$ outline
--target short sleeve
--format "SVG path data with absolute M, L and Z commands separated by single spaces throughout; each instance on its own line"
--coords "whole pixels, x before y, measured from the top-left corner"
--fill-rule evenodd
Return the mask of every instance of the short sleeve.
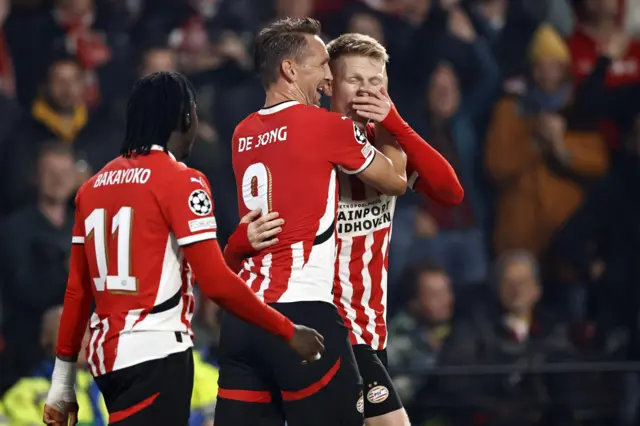
M 163 188 L 164 195 L 162 198 L 161 207 L 171 230 L 175 236 L 179 245 L 183 246 L 210 239 L 217 239 L 217 224 L 213 213 L 214 207 L 208 180 L 200 173 L 192 169 L 188 169 L 183 171 Z
M 72 244 L 84 244 L 85 240 L 85 231 L 84 220 L 80 212 L 80 204 L 79 202 L 81 191 L 77 192 L 74 202 L 75 207 L 74 222 L 72 233 Z
M 326 135 L 326 142 L 324 145 L 328 147 L 329 161 L 334 164 L 340 167 L 341 171 L 347 174 L 356 174 L 361 172 L 367 168 L 373 161 L 376 154 L 376 150 L 369 142 L 365 131 L 360 129 L 352 120 L 345 116 L 333 113 L 326 113 L 326 117 L 324 127 L 324 131 Z

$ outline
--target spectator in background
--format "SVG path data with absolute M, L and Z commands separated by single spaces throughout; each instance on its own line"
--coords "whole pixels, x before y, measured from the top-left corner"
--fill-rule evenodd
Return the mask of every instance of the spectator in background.
M 142 53 L 142 58 L 138 76 L 145 76 L 157 72 L 166 71 L 170 71 L 174 72 L 177 71 L 177 59 L 174 51 L 165 47 L 153 47 L 146 50 Z
M 2 111 L 0 118 L 0 152 L 2 152 L 3 143 L 13 124 L 20 117 L 21 111 L 15 99 L 15 76 L 12 56 L 7 39 L 4 24 L 10 12 L 10 0 L 0 0 L 0 111 Z M 2 209 L 0 209 L 0 218 L 2 215 Z
M 457 74 L 450 64 L 442 61 L 432 74 L 427 84 L 422 117 L 417 117 L 413 126 L 424 138 L 448 160 L 455 170 L 465 190 L 464 200 L 458 206 L 446 207 L 430 202 L 415 214 L 399 205 L 396 217 L 402 220 L 394 222 L 394 234 L 403 236 L 392 240 L 391 245 L 395 253 L 389 259 L 397 270 L 402 270 L 405 264 L 425 257 L 435 259 L 442 263 L 456 285 L 484 282 L 487 272 L 487 262 L 483 228 L 486 217 L 485 201 L 479 187 L 478 159 L 481 148 L 480 136 L 477 131 L 477 120 L 493 97 L 499 81 L 499 72 L 494 58 L 486 41 L 477 37 L 469 21 L 461 14 L 454 33 L 470 44 L 476 76 L 473 85 L 462 96 Z M 414 231 L 418 236 L 417 241 L 413 237 Z M 413 224 L 415 229 L 405 229 Z
M 373 13 L 357 12 L 353 14 L 349 19 L 346 32 L 351 33 L 357 33 L 367 35 L 375 39 L 383 45 L 386 45 L 382 24 L 378 18 Z
M 77 175 L 73 153 L 67 146 L 58 144 L 44 146 L 38 156 L 37 171 L 38 198 L 36 202 L 15 212 L 2 224 L 0 243 L 0 281 L 2 285 L 4 317 L 3 330 L 6 348 L 0 355 L 0 393 L 21 376 L 30 373 L 41 362 L 43 354 L 38 341 L 42 316 L 50 308 L 62 303 L 66 286 L 74 214 L 68 206 L 77 186 Z
M 11 24 L 10 45 L 14 51 L 16 70 L 18 77 L 18 94 L 23 105 L 27 106 L 31 104 L 36 96 L 41 70 L 49 67 L 53 52 L 74 57 L 84 72 L 79 76 L 84 104 L 90 107 L 98 106 L 102 97 L 98 75 L 98 70 L 110 63 L 112 52 L 107 40 L 107 33 L 95 27 L 97 12 L 94 0 L 55 0 L 52 10 L 37 10 L 15 15 Z M 25 26 L 29 28 L 28 32 L 24 30 Z
M 393 376 L 394 383 L 404 403 L 409 404 L 413 399 L 415 392 L 421 388 L 425 379 L 423 375 L 417 372 L 425 372 L 437 365 L 441 350 L 451 332 L 451 325 L 453 317 L 455 300 L 450 279 L 445 270 L 439 264 L 425 262 L 417 270 L 415 277 L 415 282 L 411 283 L 412 291 L 405 310 L 401 312 L 391 319 L 389 323 L 389 343 L 387 349 L 389 365 L 392 375 L 394 370 L 404 372 Z M 411 369 L 415 374 L 405 372 Z
M 457 322 L 441 355 L 440 359 L 443 365 L 495 364 L 502 365 L 506 364 L 526 366 L 561 360 L 569 356 L 572 352 L 565 327 L 558 323 L 554 315 L 546 311 L 539 305 L 542 295 L 538 264 L 533 254 L 526 251 L 517 250 L 504 253 L 496 262 L 496 280 L 495 287 L 498 304 L 476 305 L 467 321 Z M 442 390 L 465 401 L 466 403 L 489 416 L 491 425 L 534 425 L 541 418 L 540 401 L 555 400 L 558 396 L 542 376 L 525 376 L 515 373 L 507 377 L 494 375 L 484 376 L 455 376 L 440 380 Z M 539 424 L 555 424 L 547 420 Z
M 570 57 L 566 45 L 557 33 L 549 25 L 543 25 L 537 32 L 529 50 L 532 68 L 531 79 L 526 91 L 521 97 L 507 96 L 500 100 L 494 109 L 485 147 L 485 167 L 495 186 L 498 198 L 497 214 L 493 242 L 497 256 L 509 249 L 527 249 L 539 258 L 546 250 L 553 235 L 583 202 L 585 194 L 579 182 L 584 179 L 602 176 L 608 169 L 608 155 L 603 140 L 593 127 L 585 129 L 582 123 L 573 123 L 568 110 L 571 93 L 568 71 Z
M 571 52 L 572 65 L 571 70 L 575 84 L 580 84 L 587 75 L 591 73 L 598 57 L 600 45 L 607 42 L 611 37 L 624 33 L 621 25 L 622 15 L 621 4 L 620 0 L 574 0 L 576 12 L 579 22 L 579 26 L 572 36 L 568 39 L 568 45 Z M 615 64 L 608 70 L 606 82 L 609 87 L 640 82 L 640 41 L 632 40 L 624 56 L 616 59 Z
M 46 311 L 42 317 L 42 329 L 40 343 L 46 359 L 25 377 L 20 379 L 4 396 L 2 401 L 6 407 L 6 414 L 12 423 L 18 425 L 32 425 L 41 424 L 46 396 L 50 387 L 56 353 L 56 345 L 62 311 L 62 306 L 54 306 Z M 83 350 L 80 351 L 77 362 L 78 368 L 76 379 L 76 394 L 79 406 L 78 421 L 79 425 L 106 426 L 108 422 L 108 412 L 101 394 L 88 369 L 85 348 L 89 344 L 90 334 L 87 329 L 83 342 Z
M 33 200 L 34 190 L 30 177 L 33 173 L 35 158 L 43 143 L 58 140 L 61 144 L 72 147 L 79 158 L 85 160 L 92 170 L 98 170 L 117 155 L 121 130 L 108 115 L 97 112 L 91 115 L 83 99 L 82 70 L 74 60 L 69 58 L 55 60 L 49 69 L 40 91 L 40 95 L 33 104 L 30 115 L 17 122 L 4 144 L 3 154 L 0 158 L 0 173 L 3 179 L 3 210 L 9 211 Z
M 568 45 L 571 51 L 572 63 L 571 71 L 576 85 L 581 84 L 594 68 L 599 54 L 600 46 L 607 43 L 612 37 L 619 37 L 623 32 L 620 0 L 574 0 L 579 26 L 572 36 L 568 39 Z M 640 40 L 631 40 L 622 55 L 615 60 L 612 66 L 607 69 L 605 82 L 608 88 L 640 82 Z M 621 129 L 613 122 L 606 120 L 599 121 L 599 127 L 605 136 L 607 143 L 613 148 L 619 147 Z
M 532 5 L 538 6 L 542 4 L 542 0 L 524 1 L 492 0 L 478 0 L 471 3 L 471 16 L 480 35 L 487 38 L 500 67 L 501 75 L 505 83 L 505 91 L 518 91 L 521 85 L 519 80 L 527 73 L 527 66 L 526 49 L 536 29 L 544 16 L 540 11 L 540 7 L 531 7 Z

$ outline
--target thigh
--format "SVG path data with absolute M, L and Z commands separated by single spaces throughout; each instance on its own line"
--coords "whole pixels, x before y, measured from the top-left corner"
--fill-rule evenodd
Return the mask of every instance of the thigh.
M 402 408 L 402 404 L 386 368 L 386 351 L 376 351 L 366 345 L 356 345 L 353 348 L 358 367 L 363 378 L 364 408 L 365 418 L 375 417 L 387 414 L 393 412 Z
M 299 356 L 282 342 L 265 335 L 262 346 L 274 348 L 266 352 L 265 360 L 272 368 L 277 386 L 281 392 L 285 414 L 288 426 L 323 426 L 328 425 L 363 426 L 363 414 L 358 409 L 358 402 L 362 395 L 362 382 L 357 368 L 346 328 L 334 305 L 322 302 L 299 302 L 286 304 L 274 304 L 275 308 L 291 319 L 294 323 L 301 324 L 314 328 L 324 336 L 325 352 L 320 360 L 304 366 Z
M 284 426 L 284 417 L 280 395 L 276 392 L 270 379 L 270 375 L 256 355 L 251 342 L 257 332 L 256 328 L 230 315 L 224 315 L 221 331 L 220 344 L 218 394 L 216 406 L 214 424 L 218 426 L 252 426 L 256 425 L 275 426 Z
M 96 381 L 105 400 L 109 413 L 109 424 L 120 426 L 141 426 L 163 424 L 187 425 L 190 413 L 190 403 L 193 385 L 193 357 L 191 349 L 186 351 L 170 355 L 164 358 L 145 362 L 138 365 L 119 370 L 97 377 Z

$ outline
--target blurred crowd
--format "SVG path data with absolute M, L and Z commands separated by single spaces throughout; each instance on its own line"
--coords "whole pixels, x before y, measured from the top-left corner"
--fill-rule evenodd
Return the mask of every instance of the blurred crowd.
M 391 372 L 415 426 L 639 425 L 640 379 L 631 362 L 639 358 L 640 252 L 640 57 L 640 0 L 0 0 L 0 425 L 39 425 L 52 365 L 70 252 L 74 194 L 79 185 L 119 153 L 128 91 L 137 77 L 165 69 L 185 73 L 196 86 L 200 119 L 198 141 L 188 165 L 204 171 L 212 184 L 221 245 L 237 224 L 236 190 L 230 158 L 230 140 L 236 123 L 263 105 L 264 95 L 252 64 L 252 37 L 263 24 L 275 18 L 313 16 L 322 21 L 326 41 L 344 32 L 361 32 L 382 41 L 392 58 L 388 67 L 390 95 L 405 119 L 452 163 L 465 189 L 465 200 L 456 207 L 444 207 L 408 193 L 397 202 L 389 267 L 389 359 Z M 211 302 L 200 300 L 195 323 L 197 353 L 192 425 L 210 425 L 217 389 L 216 351 L 220 309 Z M 82 425 L 106 425 L 103 402 L 89 374 L 81 369 L 78 381 Z

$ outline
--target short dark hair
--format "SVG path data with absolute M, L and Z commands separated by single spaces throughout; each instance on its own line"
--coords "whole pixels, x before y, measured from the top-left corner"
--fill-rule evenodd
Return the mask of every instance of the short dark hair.
M 275 21 L 263 28 L 255 38 L 254 65 L 265 88 L 276 82 L 278 78 L 280 66 L 283 60 L 294 57 L 298 59 L 303 55 L 306 44 L 305 35 L 318 35 L 322 32 L 320 22 L 311 18 L 283 18 Z
M 152 145 L 157 144 L 167 149 L 167 144 L 172 132 L 177 131 L 184 131 L 182 124 L 186 114 L 190 113 L 192 103 L 195 103 L 195 92 L 193 87 L 186 77 L 179 73 L 162 71 L 141 78 L 135 83 L 127 104 L 126 121 L 126 134 L 121 150 L 121 155 L 128 158 L 133 154 L 149 154 Z
M 67 54 L 60 53 L 51 56 L 47 67 L 43 68 L 40 74 L 40 82 L 41 86 L 45 86 L 49 85 L 53 73 L 56 68 L 61 65 L 72 65 L 77 68 L 78 72 L 83 72 L 83 68 L 76 57 Z

